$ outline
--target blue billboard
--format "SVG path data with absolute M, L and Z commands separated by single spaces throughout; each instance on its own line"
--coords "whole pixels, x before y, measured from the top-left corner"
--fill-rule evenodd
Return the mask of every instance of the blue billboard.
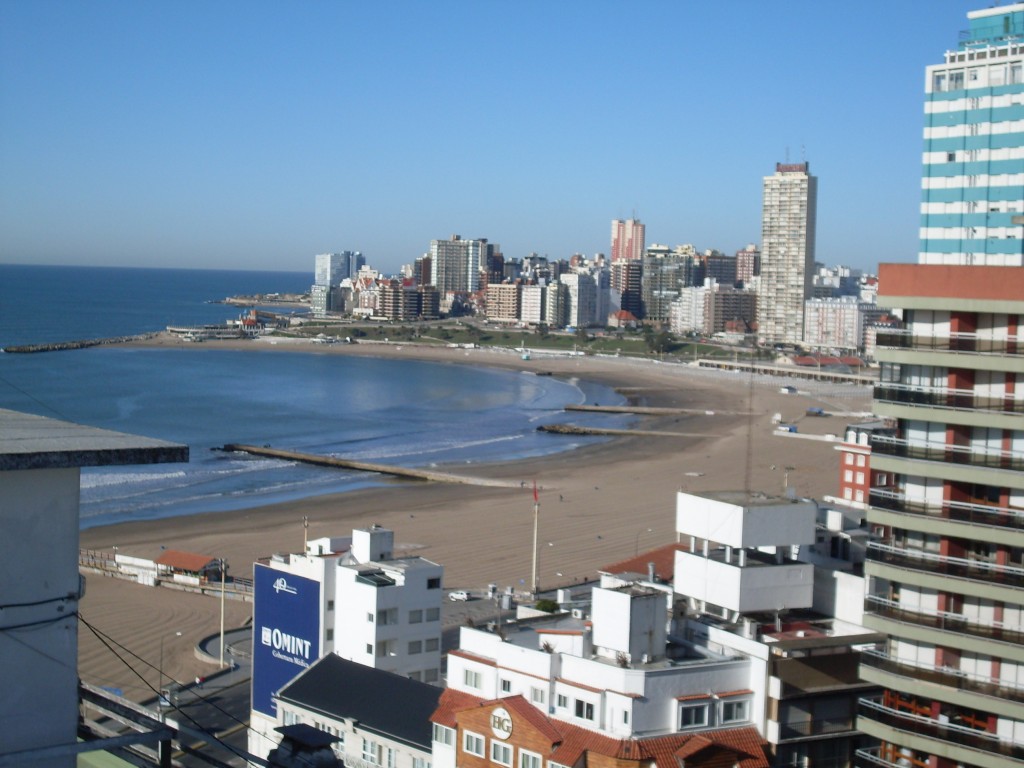
M 272 698 L 278 691 L 319 658 L 321 645 L 320 615 L 321 599 L 319 582 L 280 571 L 257 563 L 254 568 L 253 650 L 252 657 L 252 708 L 266 715 L 276 718 L 276 708 Z

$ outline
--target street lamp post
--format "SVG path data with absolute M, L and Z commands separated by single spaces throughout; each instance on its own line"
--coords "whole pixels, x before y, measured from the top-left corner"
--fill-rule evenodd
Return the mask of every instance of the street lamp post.
M 220 603 L 220 667 L 224 668 L 224 655 L 225 651 L 224 647 L 225 639 L 225 584 L 227 563 L 225 559 L 221 558 L 220 562 L 221 580 Z
M 164 647 L 165 635 L 161 635 L 160 642 L 159 669 L 158 706 L 158 713 L 162 714 L 163 710 L 164 690 Z M 179 637 L 183 634 L 178 630 L 174 636 Z

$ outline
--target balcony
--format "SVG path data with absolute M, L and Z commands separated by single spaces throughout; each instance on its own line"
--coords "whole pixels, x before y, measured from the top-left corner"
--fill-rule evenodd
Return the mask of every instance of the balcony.
M 1017 452 L 997 450 L 974 450 L 970 446 L 952 445 L 941 443 L 916 443 L 886 435 L 871 435 L 870 442 L 873 454 L 981 467 L 1001 469 L 1024 470 L 1024 454 Z
M 892 728 L 913 734 L 953 743 L 965 749 L 980 751 L 1014 759 L 1024 759 L 1024 746 L 1001 740 L 994 734 L 951 723 L 945 723 L 884 706 L 876 702 L 863 699 L 859 702 L 858 717 L 884 724 Z M 867 768 L 898 766 L 879 755 L 877 749 L 857 750 L 857 765 Z
M 897 675 L 931 683 L 952 689 L 1006 700 L 1018 703 L 1024 703 L 1024 687 L 994 678 L 971 675 L 958 670 L 945 667 L 938 667 L 897 659 L 881 651 L 865 650 L 862 654 L 862 665 Z
M 903 494 L 877 488 L 870 491 L 869 500 L 870 505 L 877 508 L 902 513 L 937 517 L 968 524 L 1024 530 L 1024 510 L 963 502 L 943 502 L 936 504 L 916 499 L 909 499 Z
M 942 387 L 928 387 L 891 383 L 881 383 L 874 387 L 873 396 L 876 401 L 900 404 L 909 404 L 970 411 L 982 411 L 1005 414 L 1024 413 L 1024 398 L 1009 396 L 995 396 L 976 393 L 972 390 L 954 389 Z
M 854 733 L 856 729 L 855 719 L 851 716 L 835 718 L 825 718 L 801 722 L 779 723 L 779 742 L 808 739 L 813 737 L 834 736 Z
M 994 621 L 990 624 L 982 624 L 971 621 L 966 616 L 942 611 L 931 611 L 923 613 L 903 607 L 897 602 L 880 597 L 869 595 L 866 599 L 865 613 L 875 615 L 901 622 L 974 637 L 1016 644 L 1024 643 L 1024 627 L 1009 625 Z
M 972 333 L 927 334 L 909 329 L 879 329 L 876 336 L 876 346 L 880 348 L 910 349 L 924 351 L 943 351 L 963 353 L 1001 355 L 1024 355 L 1024 338 L 1016 336 L 1008 336 L 1004 338 L 993 338 Z
M 865 558 L 870 561 L 961 578 L 974 580 L 1016 588 L 1024 588 L 1024 569 L 1018 567 L 996 564 L 986 560 L 977 560 L 944 556 L 936 553 L 907 549 L 877 542 L 869 542 Z

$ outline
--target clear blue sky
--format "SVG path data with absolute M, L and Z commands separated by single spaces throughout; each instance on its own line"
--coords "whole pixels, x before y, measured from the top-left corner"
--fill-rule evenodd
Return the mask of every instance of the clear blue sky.
M 925 65 L 939 63 L 982 0 L 929 0 L 672 2 L 534 1 L 417 2 L 95 1 L 8 0 L 0 5 L 0 262 L 312 270 L 314 253 L 360 249 L 372 265 L 388 273 L 428 251 L 430 239 L 458 234 L 498 241 L 507 257 L 609 252 L 610 219 L 637 215 L 647 226 L 647 241 L 733 251 L 760 239 L 760 183 L 778 161 L 807 159 L 819 181 L 818 259 L 874 271 L 879 262 L 916 260 Z

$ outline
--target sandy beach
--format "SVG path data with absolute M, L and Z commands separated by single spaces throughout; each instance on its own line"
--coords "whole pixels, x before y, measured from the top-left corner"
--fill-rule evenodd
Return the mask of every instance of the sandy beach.
M 226 558 L 234 575 L 250 576 L 253 561 L 277 553 L 301 551 L 306 517 L 309 537 L 349 535 L 351 529 L 376 523 L 394 529 L 399 552 L 419 555 L 445 566 L 445 588 L 482 589 L 489 583 L 525 588 L 532 572 L 533 482 L 539 488 L 539 580 L 542 587 L 570 585 L 593 577 L 602 566 L 674 540 L 676 492 L 744 489 L 782 495 L 785 481 L 800 496 L 822 497 L 837 491 L 838 455 L 834 442 L 781 436 L 772 424 L 773 413 L 799 425 L 799 435 L 839 434 L 870 407 L 870 388 L 813 383 L 800 379 L 752 379 L 744 375 L 617 358 L 535 356 L 527 361 L 510 352 L 389 345 L 321 345 L 265 341 L 204 343 L 203 348 L 265 348 L 268 355 L 303 353 L 407 357 L 455 364 L 484 365 L 593 381 L 619 390 L 635 405 L 685 409 L 684 413 L 642 417 L 635 430 L 655 433 L 617 436 L 602 443 L 535 460 L 492 465 L 472 464 L 446 468 L 459 474 L 513 481 L 510 488 L 395 480 L 382 487 L 245 510 L 91 528 L 81 533 L 81 547 L 155 558 L 164 547 Z M 171 677 L 186 681 L 214 670 L 191 656 L 196 640 L 219 629 L 219 602 L 213 599 L 92 576 L 81 609 L 87 621 L 156 666 L 163 637 L 164 668 Z M 80 633 L 79 669 L 82 679 L 122 688 L 129 697 L 143 700 L 146 688 L 84 625 Z M 228 601 L 226 625 L 238 626 L 251 614 L 251 605 Z M 193 345 L 163 335 L 143 345 L 195 349 Z M 804 417 L 808 407 L 820 407 L 837 415 L 825 418 Z M 796 385 L 800 394 L 781 394 L 783 384 Z M 147 678 L 156 683 L 156 672 L 148 669 Z

